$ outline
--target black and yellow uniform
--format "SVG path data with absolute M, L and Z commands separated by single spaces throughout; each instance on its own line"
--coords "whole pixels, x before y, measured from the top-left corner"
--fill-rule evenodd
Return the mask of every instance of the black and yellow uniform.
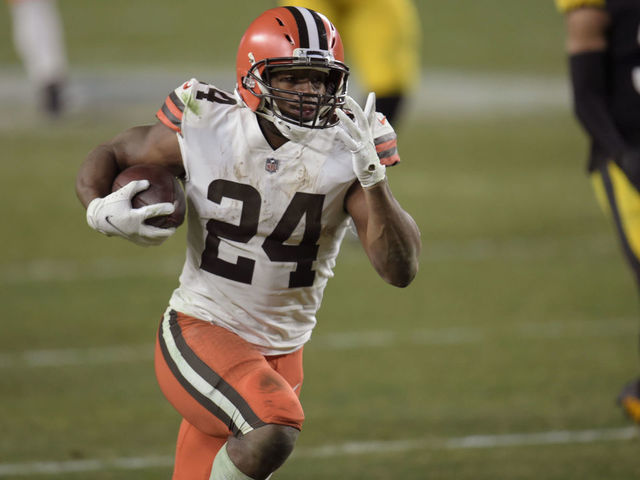
M 569 63 L 574 99 L 575 114 L 589 136 L 591 143 L 588 167 L 599 203 L 613 219 L 625 256 L 634 273 L 639 289 L 640 285 L 640 35 L 640 0 L 556 0 L 557 7 L 567 15 Z M 640 424 L 640 379 L 626 385 L 619 399 L 628 414 Z
M 604 209 L 612 215 L 622 242 L 622 247 L 640 285 L 640 140 L 640 44 L 638 38 L 640 23 L 640 3 L 636 0 L 555 0 L 558 6 L 564 13 L 581 8 L 600 8 L 609 15 L 606 31 L 606 49 L 586 51 L 572 54 L 569 58 L 576 115 L 591 138 L 589 166 L 597 196 Z

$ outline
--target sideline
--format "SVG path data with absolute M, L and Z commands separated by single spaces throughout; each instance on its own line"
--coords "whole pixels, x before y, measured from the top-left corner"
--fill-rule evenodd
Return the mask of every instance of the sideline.
M 414 450 L 450 450 L 481 449 L 532 446 L 581 444 L 602 442 L 635 440 L 640 438 L 638 427 L 622 427 L 620 428 L 596 429 L 572 431 L 565 430 L 540 432 L 491 435 L 475 435 L 447 438 L 430 438 L 384 441 L 373 441 L 353 442 L 315 447 L 300 447 L 295 450 L 289 462 L 294 462 L 298 459 L 313 458 L 327 458 L 395 452 L 404 452 Z M 96 459 L 61 461 L 57 462 L 38 461 L 22 463 L 0 463 L 0 477 L 36 475 L 46 475 L 111 470 L 138 470 L 156 468 L 167 468 L 173 466 L 173 456 L 124 457 L 112 459 Z
M 570 112 L 570 92 L 565 76 L 469 71 L 425 68 L 421 73 L 420 82 L 407 103 L 405 113 L 407 121 L 427 118 L 450 119 L 505 116 L 510 117 L 561 111 Z M 70 73 L 70 83 L 67 94 L 69 119 L 80 117 L 105 115 L 111 112 L 123 115 L 125 111 L 133 111 L 150 118 L 169 92 L 193 76 L 230 92 L 234 88 L 235 70 L 225 68 L 209 69 L 195 66 L 143 67 L 102 66 L 93 68 L 74 67 Z M 25 81 L 24 73 L 20 68 L 8 67 L 0 71 L 0 103 L 12 111 L 12 115 L 0 118 L 0 130 L 32 127 L 41 123 L 30 84 Z M 360 87 L 357 76 L 352 75 L 349 85 L 349 94 L 355 98 L 364 98 L 365 94 Z

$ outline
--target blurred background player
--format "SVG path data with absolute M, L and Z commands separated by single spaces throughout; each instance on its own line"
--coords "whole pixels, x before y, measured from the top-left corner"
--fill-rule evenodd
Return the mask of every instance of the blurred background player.
M 409 0 L 300 0 L 292 3 L 323 13 L 335 24 L 347 47 L 347 56 L 350 64 L 355 71 L 364 91 L 372 91 L 376 93 L 376 109 L 387 117 L 392 124 L 397 124 L 397 117 L 404 101 L 419 77 L 419 55 L 420 27 L 419 18 L 415 5 Z M 280 5 L 288 5 L 293 2 L 279 0 Z
M 29 79 L 38 94 L 39 108 L 48 115 L 57 116 L 63 112 L 63 91 L 67 74 L 67 62 L 62 23 L 55 0 L 7 0 L 11 12 L 13 31 L 13 39 L 16 50 L 22 61 Z
M 588 167 L 598 199 L 605 211 L 611 214 L 626 258 L 640 287 L 640 29 L 640 0 L 556 0 L 557 7 L 565 13 L 567 33 L 566 47 L 569 58 L 570 77 L 573 89 L 575 114 L 591 139 L 591 146 Z M 627 384 L 617 399 L 629 416 L 640 423 L 640 378 Z

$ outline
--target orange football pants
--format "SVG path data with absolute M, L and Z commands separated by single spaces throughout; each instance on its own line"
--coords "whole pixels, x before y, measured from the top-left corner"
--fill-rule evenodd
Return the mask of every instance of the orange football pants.
M 183 417 L 177 442 L 173 480 L 208 480 L 215 455 L 231 435 L 239 437 L 265 424 L 279 424 L 301 429 L 304 415 L 299 399 L 300 388 L 303 380 L 302 349 L 287 355 L 264 356 L 253 346 L 237 335 L 222 327 L 170 310 L 165 314 L 158 332 L 155 355 L 155 369 L 158 382 L 164 395 Z

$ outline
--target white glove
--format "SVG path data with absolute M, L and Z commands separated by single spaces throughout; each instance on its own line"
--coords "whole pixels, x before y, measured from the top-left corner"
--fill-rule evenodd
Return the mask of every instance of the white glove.
M 373 136 L 373 128 L 376 120 L 375 101 L 375 92 L 370 92 L 367 99 L 364 112 L 357 102 L 347 95 L 344 105 L 354 114 L 355 122 L 341 109 L 337 109 L 336 113 L 340 120 L 342 129 L 336 134 L 352 153 L 353 167 L 355 174 L 363 187 L 370 187 L 385 179 L 385 166 L 381 165 L 375 147 Z
M 108 236 L 118 235 L 140 245 L 147 246 L 160 244 L 175 232 L 175 228 L 159 228 L 143 223 L 146 219 L 162 215 L 169 215 L 176 209 L 172 203 L 162 203 L 150 205 L 134 209 L 131 204 L 131 199 L 138 193 L 148 188 L 149 180 L 138 180 L 129 183 L 120 189 L 102 198 L 94 198 L 87 207 L 87 223 L 94 229 Z

